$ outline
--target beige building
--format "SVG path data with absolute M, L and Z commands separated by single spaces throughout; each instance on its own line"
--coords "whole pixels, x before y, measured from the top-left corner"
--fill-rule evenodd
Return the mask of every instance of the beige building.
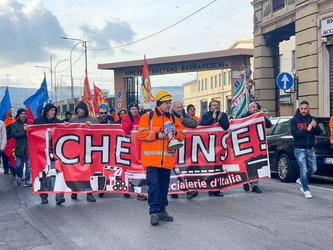
M 225 69 L 206 71 L 197 72 L 197 79 L 183 84 L 184 88 L 184 107 L 192 103 L 196 108 L 196 115 L 199 117 L 208 110 L 208 105 L 210 101 L 215 100 L 220 101 L 220 109 L 225 112 L 228 112 L 230 108 L 230 103 L 232 96 L 232 90 L 233 86 L 232 79 L 238 78 L 240 79 L 239 71 L 233 71 L 229 68 L 230 69 Z M 228 49 L 237 49 L 241 48 L 252 49 L 253 47 L 253 39 L 247 39 L 245 40 L 238 40 L 233 43 Z M 253 72 L 253 57 L 250 60 L 251 67 Z
M 300 101 L 305 100 L 309 101 L 311 108 L 311 113 L 316 116 L 329 116 L 333 114 L 333 77 L 329 77 L 333 74 L 333 1 L 329 0 L 322 0 L 318 1 L 308 0 L 254 0 L 252 4 L 254 8 L 254 78 L 256 90 L 255 92 L 257 100 L 274 115 L 288 115 L 293 114 Z M 285 93 L 289 91 L 281 91 L 276 84 L 276 78 L 280 72 L 288 72 L 294 74 L 294 79 L 298 82 L 291 91 L 296 93 Z M 285 53 L 281 53 L 282 41 L 288 41 L 295 44 L 290 46 L 296 48 L 290 51 L 289 55 Z M 281 57 L 288 57 L 291 65 L 287 67 Z

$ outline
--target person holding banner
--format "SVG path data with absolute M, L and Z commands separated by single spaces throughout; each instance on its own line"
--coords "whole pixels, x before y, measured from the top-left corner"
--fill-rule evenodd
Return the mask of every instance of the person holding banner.
M 243 118 L 244 118 L 252 115 L 256 113 L 260 112 L 261 106 L 258 102 L 254 101 L 248 105 L 248 111 L 240 117 Z M 251 183 L 252 188 L 252 192 L 257 193 L 262 193 L 258 186 L 259 181 L 255 181 Z M 272 125 L 271 121 L 265 116 L 265 124 L 266 128 L 270 128 Z M 247 183 L 243 185 L 244 192 L 245 191 L 250 191 L 250 185 Z
M 172 115 L 173 115 L 179 119 L 183 126 L 191 128 L 195 128 L 198 126 L 198 122 L 192 117 L 189 114 L 185 113 L 185 111 L 183 107 L 183 104 L 179 101 L 175 101 L 173 102 L 172 111 Z M 191 192 L 187 192 L 186 195 L 187 199 L 191 199 L 199 195 L 198 191 L 189 191 Z M 178 194 L 171 194 L 171 198 L 178 198 Z
M 122 126 L 123 129 L 126 134 L 126 135 L 130 136 L 134 125 L 139 125 L 140 121 L 139 107 L 137 103 L 136 103 L 133 102 L 128 105 L 128 114 L 126 114 L 121 118 L 120 118 Z M 147 200 L 147 196 L 143 195 L 137 195 L 137 200 L 143 201 Z M 125 199 L 126 198 L 130 198 L 130 194 L 124 194 Z
M 27 124 L 27 110 L 22 108 L 17 110 L 16 118 L 16 122 L 12 123 L 11 130 L 11 134 L 16 140 L 16 147 L 15 151 L 16 159 L 16 165 L 17 185 L 19 186 L 21 185 L 23 173 L 23 159 L 25 158 L 26 162 L 25 163 L 26 168 L 25 171 L 25 182 L 24 187 L 31 187 L 32 185 L 30 181 L 30 160 L 28 151 L 27 134 L 28 125 Z
M 291 133 L 294 139 L 293 141 L 294 145 L 294 152 L 300 171 L 300 178 L 295 181 L 299 186 L 305 198 L 309 199 L 313 197 L 310 191 L 308 184 L 308 178 L 317 171 L 317 167 L 316 158 L 314 146 L 315 144 L 315 135 L 320 135 L 322 132 L 321 128 L 318 125 L 316 118 L 310 115 L 310 109 L 308 101 L 302 101 L 299 106 L 290 122 Z
M 194 105 L 193 104 L 189 104 L 186 109 L 187 109 L 187 113 L 198 122 L 199 125 L 200 121 L 199 118 L 195 115 L 196 111 L 196 109 Z
M 224 130 L 228 130 L 230 125 L 228 117 L 225 113 L 220 111 L 219 106 L 219 102 L 216 100 L 212 100 L 209 104 L 209 111 L 208 111 L 204 114 L 203 115 L 199 124 L 205 126 L 212 125 L 218 122 L 222 129 Z M 220 191 L 209 191 L 208 193 L 210 197 L 211 196 L 223 197 L 224 196 L 222 192 Z
M 166 210 L 168 203 L 168 198 L 167 198 L 170 179 L 171 170 L 174 166 L 174 150 L 168 150 L 169 140 L 169 133 L 181 142 L 186 138 L 182 131 L 183 127 L 178 118 L 170 114 L 172 97 L 166 90 L 160 90 L 156 95 L 156 109 L 150 113 L 145 113 L 141 118 L 138 128 L 138 137 L 142 142 L 141 157 L 143 166 L 146 168 L 146 178 L 148 186 L 148 201 L 151 225 L 159 225 L 159 220 L 166 221 L 173 221 L 173 217 L 168 214 Z M 166 128 L 170 133 L 165 132 Z
M 57 112 L 58 110 L 56 106 L 50 103 L 49 103 L 45 105 L 46 106 L 42 109 L 43 111 L 43 116 L 34 120 L 33 125 L 42 124 L 49 124 L 62 123 L 62 121 L 55 116 L 57 116 Z M 57 205 L 60 205 L 65 202 L 64 193 L 56 193 L 55 199 Z M 39 195 L 41 199 L 41 204 L 47 204 L 48 202 L 48 194 L 46 193 L 40 193 Z M 49 191 L 49 187 L 41 185 L 43 186 L 40 188 L 46 190 L 44 191 Z
M 87 104 L 83 101 L 81 101 L 77 106 L 75 109 L 75 113 L 77 116 L 70 119 L 69 123 L 85 123 L 86 125 L 95 124 L 100 124 L 99 120 L 95 117 L 89 116 L 88 108 Z M 90 202 L 96 202 L 96 200 L 93 195 L 92 193 L 87 193 L 87 201 Z M 72 193 L 71 198 L 73 199 L 77 199 L 77 195 L 76 193 Z

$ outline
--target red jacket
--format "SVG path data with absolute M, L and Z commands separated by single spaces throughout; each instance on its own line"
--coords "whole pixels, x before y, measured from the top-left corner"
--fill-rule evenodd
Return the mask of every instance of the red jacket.
M 121 121 L 122 127 L 124 131 L 128 136 L 133 129 L 134 124 L 135 125 L 139 125 L 140 121 L 140 115 L 134 116 L 134 122 L 131 121 L 129 114 L 124 115 Z

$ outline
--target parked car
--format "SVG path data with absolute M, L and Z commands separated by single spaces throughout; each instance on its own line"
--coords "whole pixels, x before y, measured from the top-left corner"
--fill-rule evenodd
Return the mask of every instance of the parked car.
M 277 173 L 279 180 L 284 181 L 282 182 L 295 181 L 299 176 L 299 168 L 294 153 L 293 138 L 290 129 L 290 121 L 292 117 L 277 117 L 269 119 L 272 123 L 272 127 L 266 130 L 267 139 L 270 163 L 271 171 Z M 330 147 L 330 131 L 329 122 L 330 118 L 322 117 L 318 117 L 318 124 L 322 130 L 322 134 L 316 137 L 315 149 L 317 161 L 317 171 L 313 177 L 318 176 L 333 177 L 333 151 Z

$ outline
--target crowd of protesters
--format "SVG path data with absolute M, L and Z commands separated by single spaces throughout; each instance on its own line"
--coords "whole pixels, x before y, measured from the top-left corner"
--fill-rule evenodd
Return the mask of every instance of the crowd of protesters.
M 172 100 L 172 96 L 166 90 L 161 90 L 156 95 L 156 107 L 153 109 L 145 109 L 137 103 L 130 103 L 127 110 L 122 108 L 117 114 L 115 108 L 110 108 L 105 104 L 101 104 L 98 108 L 98 113 L 97 117 L 90 116 L 87 104 L 82 101 L 78 103 L 75 109 L 75 117 L 69 110 L 65 114 L 65 119 L 61 120 L 57 118 L 58 111 L 57 107 L 52 104 L 46 104 L 40 112 L 40 117 L 34 120 L 32 124 L 39 124 L 62 123 L 68 124 L 73 123 L 83 123 L 87 125 L 94 124 L 121 124 L 124 132 L 127 136 L 131 136 L 131 132 L 134 126 L 138 126 L 137 136 L 142 142 L 141 157 L 142 163 L 146 169 L 146 176 L 148 187 L 148 197 L 144 195 L 137 195 L 137 200 L 148 200 L 151 225 L 157 225 L 160 220 L 167 221 L 172 221 L 173 217 L 168 214 L 166 210 L 168 203 L 167 196 L 171 170 L 174 167 L 173 154 L 170 154 L 167 147 L 168 143 L 168 135 L 165 131 L 165 122 L 170 120 L 172 133 L 179 141 L 183 141 L 186 135 L 183 132 L 183 127 L 195 128 L 200 125 L 206 126 L 208 125 L 219 124 L 223 130 L 229 130 L 229 120 L 227 114 L 220 110 L 218 101 L 212 100 L 209 104 L 207 112 L 203 114 L 201 118 L 196 116 L 196 109 L 194 105 L 190 104 L 184 109 L 182 102 Z M 16 179 L 17 187 L 24 181 L 24 186 L 28 187 L 32 186 L 30 179 L 30 162 L 28 150 L 27 129 L 27 110 L 21 108 L 17 110 L 16 117 L 12 116 L 11 110 L 7 111 L 5 122 L 0 121 L 0 153 L 3 161 L 4 173 L 7 174 L 11 173 Z M 15 151 L 16 159 L 16 167 L 11 166 L 9 158 L 4 152 L 7 141 L 12 137 L 16 139 Z M 251 102 L 248 107 L 248 112 L 243 117 L 249 116 L 260 111 L 260 105 L 256 102 Z M 253 193 L 259 193 L 263 192 L 258 188 L 258 182 L 243 185 L 244 191 L 249 191 L 251 185 Z M 56 204 L 60 205 L 66 201 L 63 193 L 56 193 L 55 198 Z M 96 201 L 91 188 L 87 186 L 87 201 L 92 203 Z M 198 191 L 190 191 L 185 195 L 189 200 L 199 195 Z M 48 193 L 40 193 L 41 203 L 48 204 Z M 223 197 L 223 192 L 219 191 L 209 191 L 209 196 Z M 266 128 L 273 126 L 266 118 Z M 41 191 L 49 191 L 46 186 L 41 185 Z M 71 199 L 77 199 L 77 194 L 72 192 Z M 171 198 L 178 198 L 178 194 L 172 194 Z M 129 198 L 130 194 L 124 194 L 124 198 Z M 99 197 L 103 197 L 105 193 L 99 193 Z

